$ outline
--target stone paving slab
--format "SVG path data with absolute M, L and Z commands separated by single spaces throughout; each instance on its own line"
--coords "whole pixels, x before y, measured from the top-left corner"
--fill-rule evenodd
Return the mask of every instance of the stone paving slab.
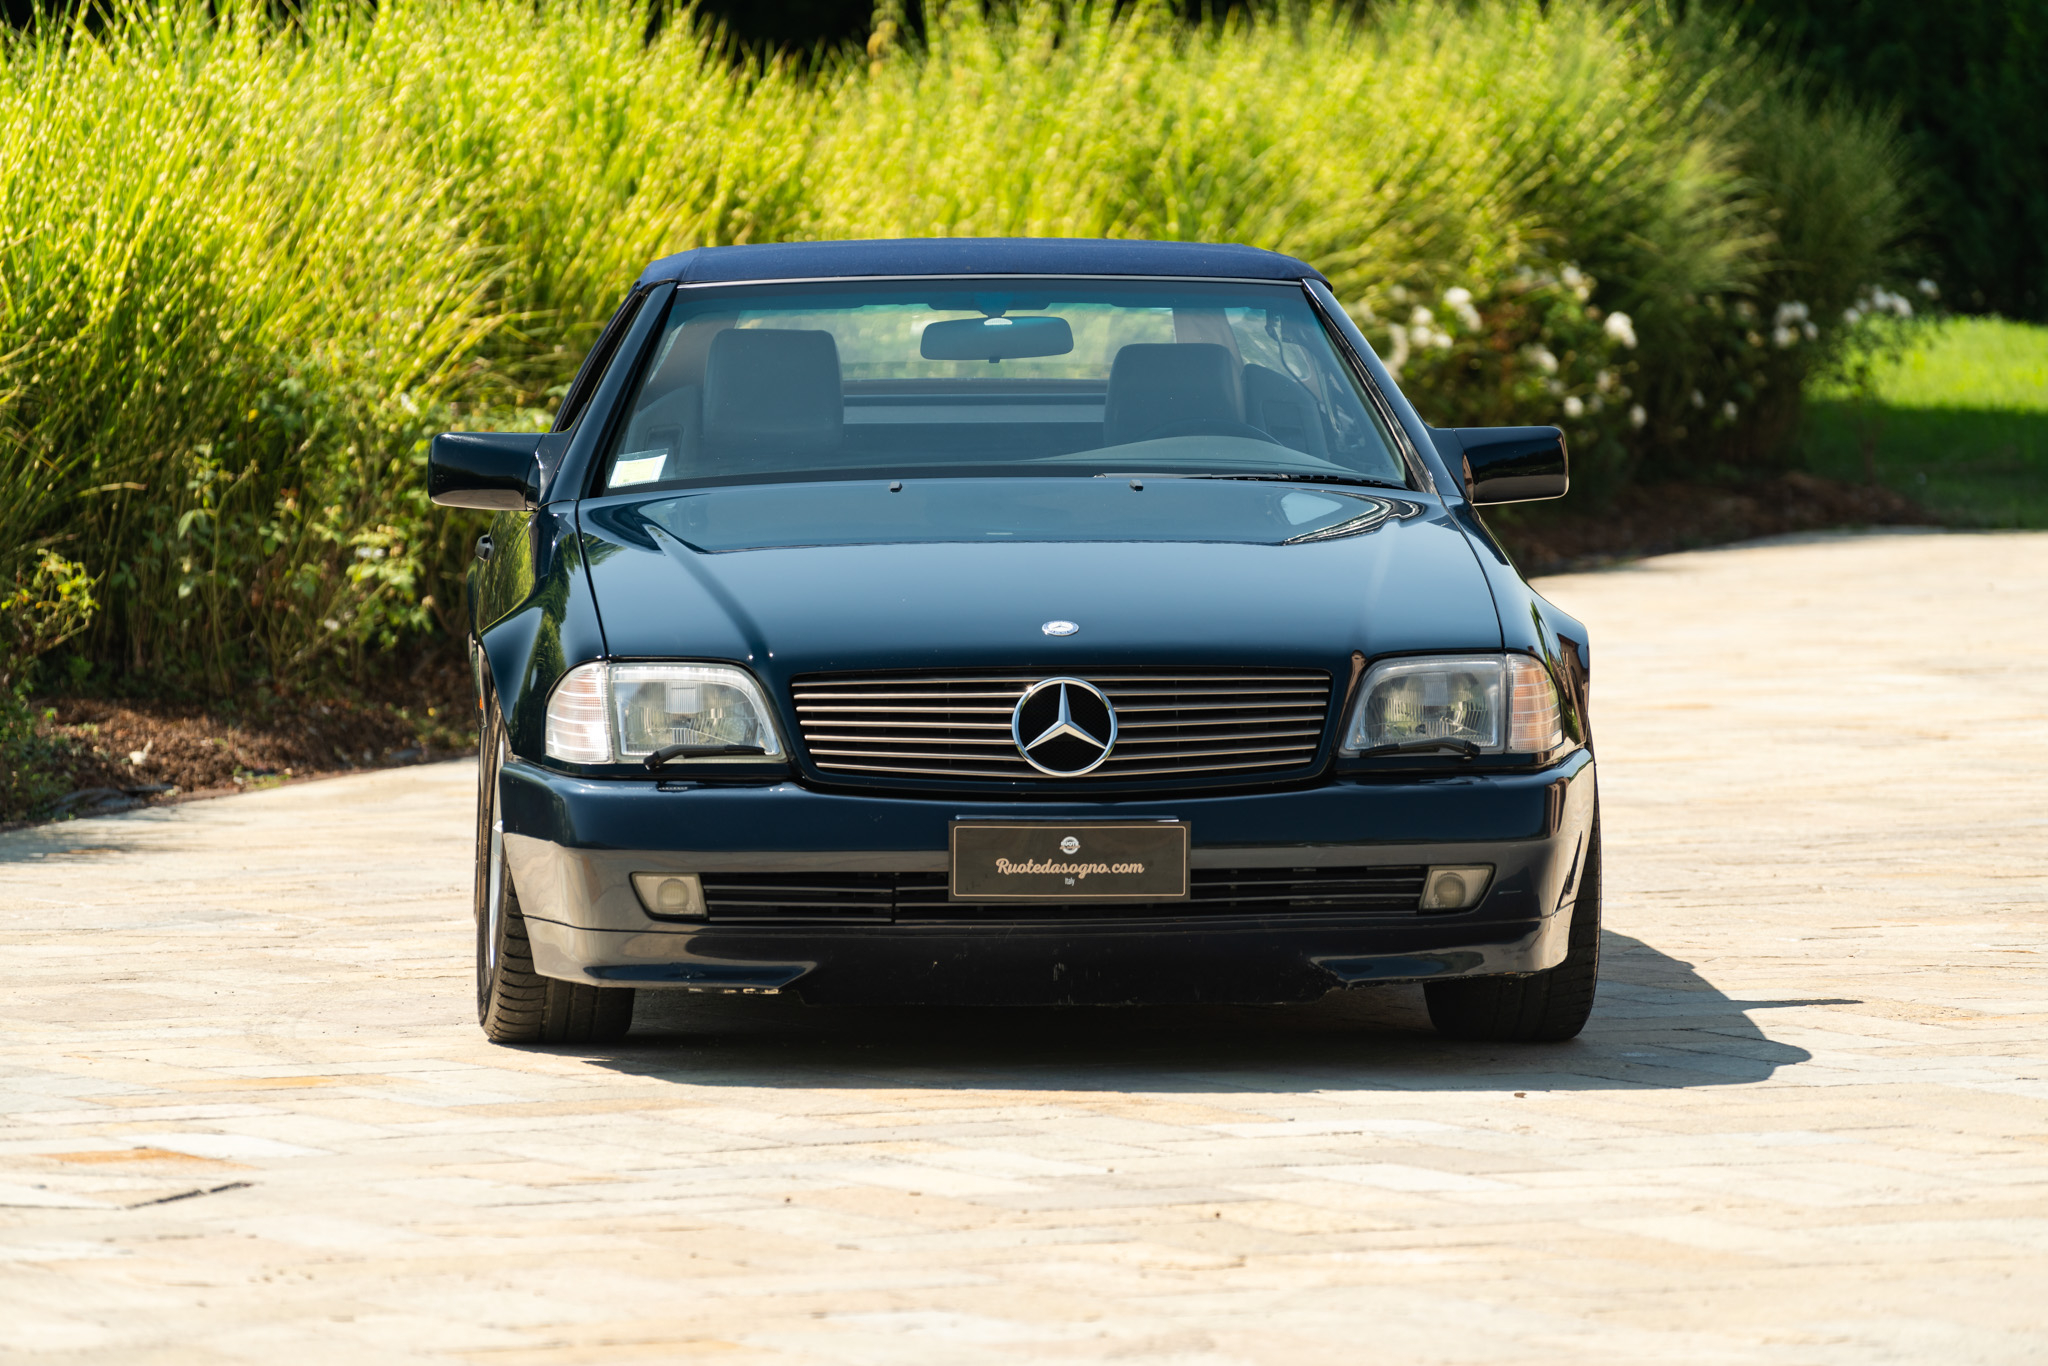
M 1383 988 L 1293 1010 L 1001 1011 L 812 1010 L 776 999 L 657 998 L 627 1043 L 602 1049 L 498 1049 L 474 1029 L 468 912 L 473 769 L 451 763 L 0 835 L 0 941 L 13 968 L 0 1036 L 0 1359 L 43 1362 L 657 1362 L 961 1364 L 1109 1360 L 1152 1363 L 2009 1363 L 2048 1359 L 2048 536 L 1887 534 L 1825 537 L 1674 556 L 1540 585 L 1591 627 L 1608 856 L 1607 966 L 1594 1022 L 1577 1043 L 1529 1048 L 1446 1044 L 1429 1033 L 1414 989 Z

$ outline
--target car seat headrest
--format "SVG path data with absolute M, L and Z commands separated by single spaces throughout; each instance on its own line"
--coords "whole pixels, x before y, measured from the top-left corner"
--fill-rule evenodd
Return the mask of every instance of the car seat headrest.
M 1260 364 L 1247 364 L 1243 370 L 1246 422 L 1267 432 L 1277 442 L 1298 451 L 1321 457 L 1328 455 L 1328 443 L 1318 403 L 1312 393 L 1295 378 Z
M 828 331 L 734 328 L 719 332 L 711 343 L 705 363 L 702 430 L 706 445 L 719 453 L 809 454 L 837 449 L 843 431 L 843 396 L 840 364 L 834 337 Z
M 1181 422 L 1210 420 L 1242 423 L 1243 415 L 1238 361 L 1225 346 L 1213 343 L 1131 344 L 1121 347 L 1113 362 L 1105 399 L 1104 445 L 1116 445 L 1142 439 L 1152 430 Z

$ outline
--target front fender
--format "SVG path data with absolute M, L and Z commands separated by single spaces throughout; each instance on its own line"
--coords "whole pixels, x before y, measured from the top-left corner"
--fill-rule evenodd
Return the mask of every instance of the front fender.
M 492 556 L 494 565 L 501 555 L 509 562 L 491 576 L 509 590 L 496 603 L 484 598 L 478 616 L 490 622 L 479 632 L 479 644 L 505 720 L 512 753 L 537 760 L 544 748 L 546 702 L 554 684 L 569 667 L 606 654 L 601 625 L 591 591 L 573 504 L 559 502 L 533 511 L 519 534 L 508 535 Z

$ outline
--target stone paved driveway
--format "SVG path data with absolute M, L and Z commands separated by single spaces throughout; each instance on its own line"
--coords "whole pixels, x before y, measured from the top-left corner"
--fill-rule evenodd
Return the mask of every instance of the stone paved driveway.
M 0 938 L 9 968 L 0 1035 L 0 1358 L 36 1362 L 1012 1362 L 2044 1362 L 2048 1342 L 2048 536 L 1883 535 L 1682 555 L 1545 586 L 1592 625 L 1609 861 L 1608 971 L 1592 1027 L 1576 1044 L 1531 1048 L 1446 1045 L 1430 1035 L 1409 989 L 1289 1011 L 1014 1012 L 812 1011 L 774 999 L 650 1010 L 628 1045 L 599 1051 L 489 1047 L 472 1023 L 467 908 L 470 768 L 443 765 L 0 836 Z

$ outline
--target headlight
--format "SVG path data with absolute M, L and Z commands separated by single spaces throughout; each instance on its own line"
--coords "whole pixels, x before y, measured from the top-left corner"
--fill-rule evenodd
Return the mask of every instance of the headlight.
M 1339 752 L 1346 757 L 1397 750 L 1462 752 L 1470 754 L 1543 753 L 1563 743 L 1557 692 L 1546 666 L 1527 655 L 1488 655 L 1390 659 L 1372 667 L 1363 682 Z
M 627 762 L 673 745 L 747 745 L 761 748 L 760 755 L 719 756 L 716 762 L 782 761 L 784 754 L 772 713 L 756 680 L 744 670 L 729 666 L 701 664 L 625 664 L 589 663 L 570 670 L 556 686 L 547 707 L 545 750 L 551 758 L 582 764 Z

